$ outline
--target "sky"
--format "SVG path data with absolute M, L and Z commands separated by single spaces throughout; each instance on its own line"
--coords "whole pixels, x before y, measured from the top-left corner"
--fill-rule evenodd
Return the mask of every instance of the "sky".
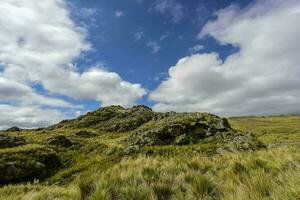
M 46 126 L 67 118 L 73 118 L 103 106 L 118 105 L 129 107 L 138 104 L 147 105 L 156 111 L 201 112 L 209 112 L 223 116 L 290 114 L 300 114 L 300 22 L 300 1 L 296 0 L 213 0 L 207 1 L 201 0 L 86 0 L 0 0 L 0 129 L 15 126 L 26 128 Z

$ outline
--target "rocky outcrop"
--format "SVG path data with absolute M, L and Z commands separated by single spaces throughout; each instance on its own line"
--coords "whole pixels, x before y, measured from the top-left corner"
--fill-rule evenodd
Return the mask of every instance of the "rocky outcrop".
M 156 117 L 159 113 L 154 112 L 148 107 L 140 105 L 141 106 L 135 106 L 131 108 L 126 109 L 120 106 L 110 106 L 101 108 L 93 112 L 88 113 L 79 117 L 79 118 L 72 120 L 65 120 L 56 125 L 48 127 L 52 130 L 55 129 L 67 128 L 70 129 L 77 128 L 75 129 L 82 128 L 88 128 L 95 129 L 106 132 L 125 132 L 134 130 L 143 124 L 151 120 Z
M 253 149 L 259 146 L 257 140 L 254 136 L 233 130 L 227 120 L 212 114 L 206 113 L 183 113 L 169 112 L 165 113 L 155 112 L 150 108 L 146 106 L 141 105 L 126 109 L 120 106 L 110 106 L 101 108 L 93 112 L 90 112 L 73 120 L 65 120 L 58 124 L 47 128 L 56 129 L 88 129 L 112 133 L 117 132 L 130 132 L 130 136 L 125 140 L 127 145 L 136 147 L 146 146 L 167 145 L 186 145 L 201 142 L 212 142 L 223 145 L 219 151 L 231 151 L 235 149 L 240 150 L 248 150 Z M 89 137 L 93 135 L 85 131 L 80 131 L 75 134 L 81 137 Z
M 129 146 L 146 146 L 169 145 L 185 145 L 203 142 L 216 144 L 216 149 L 219 148 L 218 152 L 249 150 L 253 150 L 261 147 L 262 145 L 255 137 L 250 134 L 243 133 L 232 129 L 227 120 L 211 114 L 205 113 L 167 113 L 145 124 L 133 132 L 125 141 Z
M 249 133 L 235 132 L 235 134 L 231 135 L 228 136 L 224 138 L 224 142 L 221 146 L 216 149 L 216 153 L 223 154 L 228 152 L 247 151 L 254 151 L 260 148 L 264 148 L 266 146 L 258 140 L 257 139 L 255 136 Z
M 47 139 L 45 143 L 51 145 L 66 147 L 72 146 L 73 144 L 73 142 L 65 136 L 61 135 L 59 135 L 57 136 L 51 137 Z
M 52 151 L 45 148 L 38 149 L 22 150 L 19 152 L 8 152 L 0 153 L 0 184 L 11 183 L 16 183 L 28 181 L 41 180 L 52 175 L 61 166 L 61 162 L 58 156 Z
M 0 148 L 9 148 L 14 147 L 20 145 L 22 145 L 26 143 L 24 138 L 20 137 L 16 137 L 5 135 L 0 135 Z
M 161 145 L 174 144 L 181 145 L 195 143 L 202 139 L 213 135 L 219 132 L 228 132 L 232 131 L 230 126 L 226 119 L 215 116 L 215 115 L 199 113 L 167 113 L 164 115 L 160 116 L 160 118 L 153 120 L 136 130 L 133 134 L 128 140 L 135 144 L 140 145 Z
M 21 130 L 21 129 L 15 126 L 7 129 L 5 130 L 8 132 L 17 132 Z
M 64 168 L 73 164 L 73 153 L 81 152 L 88 155 L 90 152 L 95 153 L 103 153 L 107 156 L 115 155 L 118 159 L 122 157 L 127 159 L 129 155 L 139 153 L 151 154 L 156 151 L 168 151 L 172 149 L 172 146 L 164 147 L 156 147 L 163 145 L 176 145 L 175 151 L 179 150 L 178 146 L 197 144 L 190 147 L 182 147 L 193 152 L 205 152 L 209 154 L 223 154 L 228 152 L 243 151 L 253 151 L 265 146 L 251 134 L 238 131 L 233 129 L 226 119 L 207 113 L 183 113 L 169 112 L 165 113 L 155 112 L 145 106 L 136 106 L 127 109 L 120 106 L 110 106 L 101 108 L 93 112 L 88 113 L 73 120 L 65 120 L 55 125 L 46 128 L 33 130 L 22 130 L 22 135 L 29 133 L 27 141 L 20 137 L 11 136 L 18 133 L 11 133 L 19 129 L 11 129 L 7 132 L 0 133 L 0 165 L 0 184 L 17 183 L 32 181 L 36 179 L 42 180 L 53 175 L 60 168 Z M 104 145 L 98 142 L 107 137 L 110 144 Z M 41 138 L 44 142 L 44 145 L 40 145 Z M 92 137 L 96 139 L 84 139 Z M 56 133 L 65 134 L 60 136 Z M 123 134 L 117 134 L 121 132 L 126 132 Z M 100 136 L 102 133 L 104 137 Z M 120 141 L 123 145 L 119 144 Z

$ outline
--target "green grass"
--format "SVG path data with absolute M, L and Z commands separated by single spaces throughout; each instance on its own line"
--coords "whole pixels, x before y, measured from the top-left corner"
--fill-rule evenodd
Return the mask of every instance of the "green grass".
M 248 117 L 232 118 L 229 120 L 234 129 L 239 129 L 243 131 L 253 132 L 260 139 L 265 143 L 268 144 L 280 143 L 283 144 L 294 144 L 299 145 L 300 137 L 300 116 L 294 115 L 289 115 L 285 116 L 280 116 L 258 117 Z
M 211 154 L 214 145 L 209 143 L 202 143 L 185 146 L 169 146 L 144 147 L 138 152 L 128 155 L 123 154 L 124 145 L 122 141 L 129 133 L 105 133 L 94 130 L 98 136 L 90 138 L 81 138 L 73 134 L 77 130 L 62 129 L 57 132 L 53 131 L 40 132 L 30 131 L 23 131 L 13 134 L 26 137 L 33 144 L 0 150 L 0 155 L 39 151 L 44 148 L 43 142 L 49 137 L 58 134 L 64 134 L 81 144 L 70 148 L 53 148 L 65 164 L 56 174 L 43 181 L 10 185 L 0 186 L 0 199 L 7 200 L 79 200 L 83 199 L 96 200 L 133 200 L 169 200 L 219 199 L 234 200 L 253 200 L 268 199 L 273 200 L 300 199 L 300 116 L 274 116 L 270 117 L 251 117 L 231 118 L 229 121 L 233 128 L 252 132 L 269 147 L 253 152 L 228 153 L 224 155 Z
M 295 199 L 299 198 L 300 192 L 298 185 L 300 181 L 299 156 L 298 149 L 292 148 L 288 149 L 284 148 L 275 148 L 277 149 L 259 151 L 252 153 L 237 153 L 218 156 L 208 157 L 204 155 L 195 155 L 187 159 L 184 155 L 173 158 L 167 158 L 164 156 L 149 157 L 141 155 L 138 157 L 123 161 L 108 171 L 95 178 L 94 184 L 95 190 L 90 199 L 103 199 L 97 194 L 105 194 L 107 199 L 131 199 L 131 195 L 128 189 L 133 187 L 140 192 L 135 195 L 141 195 L 137 199 L 145 199 L 144 196 L 148 199 L 162 199 L 161 196 L 165 199 Z

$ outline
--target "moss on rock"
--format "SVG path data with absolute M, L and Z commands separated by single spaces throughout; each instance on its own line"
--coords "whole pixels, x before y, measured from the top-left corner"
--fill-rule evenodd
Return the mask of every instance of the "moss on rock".
M 226 118 L 222 118 L 208 113 L 179 113 L 171 112 L 169 113 L 161 114 L 159 117 L 146 123 L 137 129 L 126 139 L 126 143 L 132 146 L 136 145 L 141 146 L 173 145 L 184 145 L 202 142 L 212 143 L 216 145 L 216 149 L 219 148 L 219 152 L 247 150 L 254 150 L 263 146 L 253 135 L 237 131 L 231 128 Z
M 96 136 L 96 133 L 89 131 L 85 130 L 81 130 L 77 132 L 76 131 L 75 135 L 81 137 L 87 138 L 88 137 L 92 137 Z
M 61 162 L 59 157 L 54 151 L 43 146 L 29 145 L 24 145 L 26 146 L 16 148 L 12 150 L 8 149 L 8 150 L 4 149 L 0 151 L 0 184 L 9 183 L 14 183 L 28 181 L 33 181 L 37 179 L 41 180 L 51 175 L 61 166 Z
M 45 143 L 48 144 L 57 146 L 68 147 L 74 144 L 73 143 L 73 142 L 65 136 L 63 135 L 59 135 L 57 136 L 48 138 Z
M 6 135 L 1 134 L 0 137 L 0 148 L 9 148 L 25 144 L 26 143 L 25 139 L 21 137 L 17 137 Z
M 131 108 L 127 109 L 120 106 L 107 106 L 109 107 L 104 107 L 97 110 L 93 112 L 90 112 L 85 115 L 83 115 L 76 119 L 72 120 L 65 120 L 58 124 L 50 127 L 49 129 L 72 128 L 70 129 L 87 128 L 92 128 L 103 131 L 108 132 L 125 132 L 133 130 L 137 128 L 143 124 L 149 121 L 158 114 L 155 113 L 149 108 L 145 106 L 135 106 Z

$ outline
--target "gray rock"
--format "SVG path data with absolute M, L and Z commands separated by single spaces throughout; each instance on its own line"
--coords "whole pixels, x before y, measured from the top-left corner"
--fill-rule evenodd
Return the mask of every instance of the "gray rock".
M 24 139 L 20 137 L 13 137 L 6 135 L 0 135 L 0 148 L 7 148 L 14 147 L 20 145 L 22 145 L 26 143 Z
M 184 145 L 189 144 L 189 139 L 187 135 L 186 134 L 182 134 L 184 135 L 177 136 L 175 140 L 175 144 L 178 145 Z
M 219 147 L 216 151 L 217 154 L 224 155 L 229 152 L 227 151 L 229 150 L 225 150 L 225 149 L 220 147 L 220 149 Z
M 82 130 L 75 133 L 75 135 L 82 137 L 92 137 L 96 136 L 96 134 L 90 131 L 84 130 Z
M 16 155 L 12 157 L 7 161 L 0 165 L 0 184 L 25 182 L 26 181 L 32 181 L 37 179 L 40 180 L 45 178 L 52 174 L 56 171 L 56 170 L 61 164 L 58 156 L 54 154 L 50 154 L 44 153 L 46 154 L 42 154 L 37 158 L 25 155 L 21 156 Z
M 73 142 L 66 137 L 67 136 L 60 135 L 58 136 L 52 137 L 47 139 L 45 143 L 47 144 L 59 146 L 68 147 L 74 144 L 73 143 Z
M 184 130 L 182 126 L 179 124 L 173 124 L 168 126 L 167 127 L 167 132 L 173 134 L 171 135 L 175 135 L 178 136 L 182 134 Z
M 264 148 L 266 146 L 265 145 L 255 138 L 252 134 L 246 133 L 247 134 L 238 132 L 234 135 L 229 135 L 227 134 L 225 138 L 225 143 L 221 144 L 221 147 L 220 147 L 215 151 L 220 154 L 224 154 L 225 152 L 229 152 L 248 151 L 252 151 L 256 150 L 260 148 Z
M 138 129 L 129 137 L 127 141 L 130 141 L 130 145 L 139 145 L 141 146 L 146 145 L 150 146 L 161 145 L 171 145 L 169 144 L 183 145 L 192 143 L 196 143 L 207 138 L 212 137 L 218 132 L 222 140 L 223 132 L 224 134 L 224 139 L 229 134 L 226 132 L 233 132 L 227 120 L 223 118 L 213 115 L 206 113 L 181 113 L 169 112 L 164 114 L 162 118 L 158 120 L 156 119 L 147 123 L 146 126 L 142 127 Z

